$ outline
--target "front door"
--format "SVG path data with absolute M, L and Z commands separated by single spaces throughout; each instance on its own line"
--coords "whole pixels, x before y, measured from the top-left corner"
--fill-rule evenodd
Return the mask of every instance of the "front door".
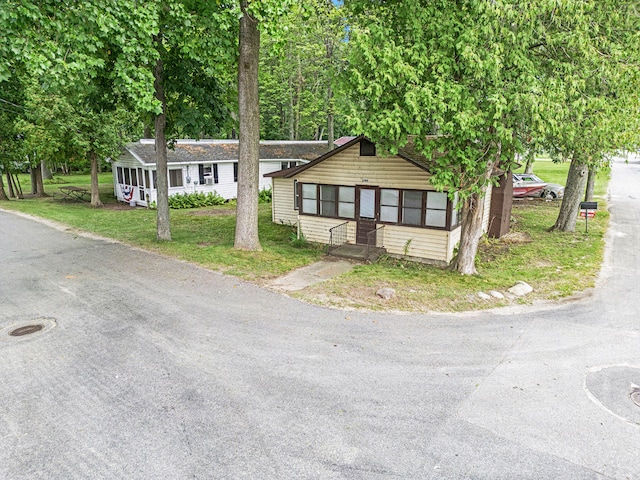
M 369 233 L 376 229 L 376 195 L 377 189 L 368 187 L 357 187 L 357 201 L 358 199 L 357 216 L 356 243 L 359 244 L 368 244 L 369 238 Z M 375 246 L 375 238 L 370 239 Z

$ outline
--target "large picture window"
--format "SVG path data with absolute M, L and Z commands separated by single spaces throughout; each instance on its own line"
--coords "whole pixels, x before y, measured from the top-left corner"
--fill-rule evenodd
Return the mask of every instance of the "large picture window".
M 294 184 L 294 208 L 300 207 L 300 214 L 317 215 L 325 217 L 350 219 L 361 218 L 377 218 L 380 223 L 413 226 L 422 228 L 451 229 L 457 226 L 459 222 L 458 212 L 451 211 L 456 202 L 450 202 L 446 192 L 394 189 L 357 188 L 352 186 L 325 185 L 300 183 L 296 180 Z M 364 205 L 361 198 L 358 212 L 356 206 L 356 192 L 360 195 L 367 193 L 372 199 Z M 457 192 L 454 198 L 457 201 Z

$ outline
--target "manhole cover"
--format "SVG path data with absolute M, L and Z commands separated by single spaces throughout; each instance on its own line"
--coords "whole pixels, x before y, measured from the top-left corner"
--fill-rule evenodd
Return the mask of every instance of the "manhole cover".
M 0 329 L 0 344 L 7 342 L 11 343 L 25 341 L 30 341 L 27 339 L 39 337 L 53 328 L 58 324 L 54 318 L 46 317 L 38 317 L 27 320 L 17 322 Z
M 28 325 L 17 328 L 13 330 L 8 334 L 11 336 L 22 336 L 31 334 L 40 331 L 45 327 L 41 324 L 35 324 L 33 325 Z

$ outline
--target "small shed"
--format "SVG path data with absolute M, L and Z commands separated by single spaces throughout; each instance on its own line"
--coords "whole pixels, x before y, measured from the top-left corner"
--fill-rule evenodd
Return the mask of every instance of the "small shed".
M 237 198 L 238 157 L 239 140 L 192 140 L 178 139 L 167 154 L 169 196 L 179 194 L 215 192 L 226 199 Z M 118 200 L 132 204 L 146 206 L 157 201 L 157 180 L 155 143 L 153 139 L 143 139 L 138 142 L 127 144 L 119 158 L 112 162 L 112 168 L 114 180 L 114 193 Z M 327 152 L 329 143 L 325 141 L 261 141 L 259 150 L 260 158 L 260 189 L 271 188 L 271 179 L 263 175 L 282 169 L 294 167 L 308 162 Z
M 380 249 L 392 256 L 441 265 L 449 265 L 461 236 L 461 221 L 457 205 L 457 193 L 439 192 L 430 184 L 429 161 L 408 148 L 399 151 L 397 155 L 379 156 L 375 144 L 362 135 L 350 139 L 329 152 L 304 165 L 267 174 L 273 181 L 272 217 L 274 222 L 297 226 L 299 234 L 312 241 L 329 245 L 330 249 L 345 245 L 361 245 Z M 491 200 L 490 187 L 483 203 L 483 230 L 487 232 Z

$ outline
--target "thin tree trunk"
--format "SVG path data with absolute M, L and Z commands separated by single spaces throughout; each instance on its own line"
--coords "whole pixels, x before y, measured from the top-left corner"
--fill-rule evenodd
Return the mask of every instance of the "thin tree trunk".
M 586 189 L 585 194 L 584 201 L 591 201 L 593 200 L 595 185 L 595 180 L 597 173 L 596 167 L 590 167 L 588 170 L 588 175 L 586 185 Z
M 533 165 L 535 158 L 535 149 L 532 147 L 527 153 L 525 168 L 524 173 L 531 174 L 533 173 Z
M 155 96 L 160 102 L 162 106 L 162 112 L 155 117 L 155 145 L 157 161 L 157 181 L 156 185 L 157 197 L 157 241 L 171 241 L 170 220 L 168 198 L 168 179 L 167 156 L 167 146 L 165 134 L 166 120 L 166 99 L 164 89 L 164 68 L 162 58 L 159 57 L 154 68 L 154 80 Z M 162 32 L 154 38 L 159 53 L 163 51 L 163 47 Z
M 328 145 L 329 150 L 332 150 L 334 147 L 335 136 L 334 129 L 334 115 L 333 108 L 334 110 L 333 92 L 330 84 L 327 89 L 328 105 L 327 121 Z
M 239 110 L 239 147 L 237 209 L 235 241 L 235 249 L 255 251 L 261 250 L 258 231 L 259 140 L 259 114 L 258 73 L 260 38 L 257 21 L 248 13 L 249 0 L 241 0 L 242 16 L 240 20 L 238 80 Z
M 90 163 L 91 165 L 91 201 L 90 206 L 96 208 L 103 207 L 103 203 L 100 198 L 99 191 L 98 172 L 98 168 L 99 160 L 96 153 L 93 150 L 89 152 Z
M 571 162 L 569 170 L 563 199 L 557 219 L 554 225 L 550 230 L 557 230 L 567 232 L 571 232 L 575 230 L 580 201 L 585 190 L 585 186 L 588 170 L 587 165 L 579 160 L 574 156 Z
M 9 200 L 9 197 L 8 197 L 4 187 L 4 183 L 1 174 L 0 177 L 0 201 L 5 201 Z
M 11 175 L 11 174 L 7 169 L 6 174 L 8 191 L 8 195 L 11 199 L 16 197 L 15 191 L 14 193 L 13 183 Z
M 293 82 L 290 78 L 289 85 L 290 83 L 289 94 L 289 140 L 295 140 L 295 126 L 294 122 L 295 117 L 294 110 L 294 89 Z

